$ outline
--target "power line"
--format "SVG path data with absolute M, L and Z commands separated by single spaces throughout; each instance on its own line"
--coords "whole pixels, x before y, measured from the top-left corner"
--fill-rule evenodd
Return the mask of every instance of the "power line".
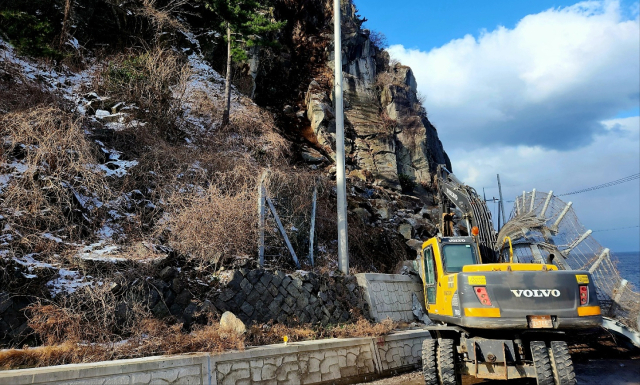
M 635 180 L 640 178 L 640 173 L 638 173 L 613 181 L 598 185 L 567 193 L 560 194 L 554 195 L 558 197 L 572 195 L 596 190 L 613 186 Z M 507 203 L 513 203 L 513 200 L 507 201 Z
M 640 228 L 640 226 L 629 226 L 625 227 L 614 228 L 598 230 L 593 230 L 593 232 L 603 232 L 617 230 L 627 229 L 636 228 Z
M 598 185 L 567 193 L 557 195 L 558 197 L 578 194 L 591 191 L 609 187 L 634 180 L 640 178 L 640 172 L 617 180 Z

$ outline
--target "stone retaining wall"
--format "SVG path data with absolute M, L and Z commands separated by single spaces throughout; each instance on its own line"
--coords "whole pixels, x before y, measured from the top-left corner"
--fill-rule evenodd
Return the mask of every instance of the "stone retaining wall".
M 265 270 L 241 270 L 235 270 L 226 286 L 213 302 L 219 311 L 231 311 L 245 323 L 255 322 L 264 323 L 272 320 L 285 324 L 308 323 L 332 324 L 348 322 L 355 319 L 353 309 L 365 315 L 369 313 L 368 306 L 354 277 L 332 277 L 311 273 L 287 275 L 280 271 L 272 272 Z
M 418 278 L 412 276 L 393 274 L 370 274 L 357 274 L 356 277 L 359 285 L 363 290 L 365 299 L 369 305 L 370 315 L 374 320 L 379 321 L 389 318 L 395 321 L 400 321 L 411 322 L 415 320 L 413 311 L 414 303 L 421 307 L 422 312 L 424 313 L 424 306 L 423 287 Z M 413 301 L 415 296 L 418 301 Z
M 356 383 L 417 368 L 420 364 L 422 341 L 431 336 L 427 330 L 409 330 L 378 338 L 333 339 L 274 345 L 247 349 L 246 351 L 217 354 L 200 353 L 187 355 L 147 358 L 31 369 L 0 371 L 0 385 L 52 384 L 58 385 L 157 384 L 195 385 L 234 384 L 275 384 L 303 384 Z

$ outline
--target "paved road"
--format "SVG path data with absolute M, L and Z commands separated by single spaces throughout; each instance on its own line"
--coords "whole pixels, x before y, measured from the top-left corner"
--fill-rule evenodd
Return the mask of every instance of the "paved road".
M 575 369 L 578 385 L 640 385 L 640 360 L 591 360 L 587 362 L 581 362 L 575 363 Z M 424 383 L 419 372 L 415 372 L 399 376 L 385 379 L 369 383 L 366 385 L 422 385 Z M 479 380 L 464 376 L 462 385 L 483 384 L 481 385 L 535 384 L 535 381 L 497 381 Z

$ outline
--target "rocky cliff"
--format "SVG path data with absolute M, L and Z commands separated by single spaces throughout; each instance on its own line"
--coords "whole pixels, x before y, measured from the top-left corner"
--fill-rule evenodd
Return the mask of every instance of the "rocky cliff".
M 356 8 L 352 1 L 345 1 L 342 6 L 343 16 L 343 54 L 344 88 L 348 167 L 351 177 L 370 182 L 374 185 L 398 191 L 414 185 L 419 196 L 428 194 L 437 164 L 445 164 L 450 169 L 451 165 L 439 139 L 435 127 L 427 120 L 426 112 L 417 95 L 417 84 L 411 69 L 398 63 L 390 63 L 388 54 L 372 42 L 369 30 L 360 28 L 362 23 L 356 13 Z M 335 145 L 335 124 L 331 90 L 332 81 L 331 72 L 334 65 L 332 35 L 323 34 L 327 42 L 321 70 L 316 68 L 317 74 L 308 86 L 303 105 L 309 125 L 303 131 L 307 140 L 317 149 L 333 160 Z

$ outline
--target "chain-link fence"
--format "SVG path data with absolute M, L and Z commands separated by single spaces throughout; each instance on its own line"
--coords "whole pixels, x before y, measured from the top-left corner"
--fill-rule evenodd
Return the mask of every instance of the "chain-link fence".
M 603 247 L 581 223 L 571 205 L 548 193 L 541 193 L 534 190 L 516 198 L 510 219 L 500 231 L 497 248 L 501 248 L 504 237 L 509 236 L 513 242 L 514 254 L 514 262 L 529 263 L 551 263 L 564 270 L 585 270 L 591 273 L 597 288 L 597 292 L 604 315 L 615 319 L 637 331 L 640 327 L 640 294 L 635 286 L 622 277 L 618 269 L 609 249 Z M 500 256 L 504 260 L 509 253 L 504 249 Z

